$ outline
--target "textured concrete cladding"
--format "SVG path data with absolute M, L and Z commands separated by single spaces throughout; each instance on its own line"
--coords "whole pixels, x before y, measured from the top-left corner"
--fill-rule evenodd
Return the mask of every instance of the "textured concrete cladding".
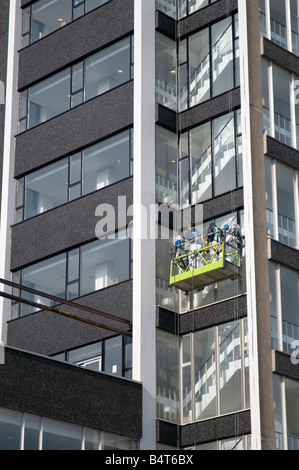
M 200 329 L 212 327 L 212 326 L 226 322 L 233 321 L 237 318 L 243 318 L 247 316 L 246 295 L 242 295 L 226 300 L 185 313 L 181 314 L 176 313 L 161 307 L 157 307 L 157 327 L 170 333 L 183 335 Z
M 171 423 L 159 420 L 157 422 L 157 441 L 169 445 L 176 447 L 178 445 L 181 447 L 193 446 L 194 444 L 198 444 L 216 441 L 220 439 L 233 438 L 251 433 L 250 418 L 250 411 L 243 411 L 241 412 L 205 420 L 198 422 L 181 426 Z
M 181 427 L 181 446 L 183 447 L 192 445 L 194 443 L 200 444 L 206 442 L 212 442 L 220 439 L 233 438 L 251 433 L 250 418 L 250 411 L 244 411 L 239 413 L 235 413 L 230 415 L 218 417 L 210 420 L 206 420 Z
M 40 354 L 51 355 L 97 341 L 111 335 L 116 334 L 107 329 L 100 328 L 95 325 L 91 325 L 77 320 L 71 319 L 49 311 L 40 311 L 31 315 L 23 316 L 8 323 L 7 345 Z M 102 312 L 118 316 L 127 320 L 131 320 L 132 316 L 132 281 L 126 281 L 126 282 L 106 288 L 80 298 L 76 300 L 77 304 Z M 121 322 L 109 319 L 103 316 L 88 312 L 84 310 L 67 306 L 63 304 L 57 307 L 65 311 L 70 312 L 77 316 L 89 319 L 89 320 L 126 331 L 129 327 Z
M 17 136 L 16 140 L 15 163 L 15 178 L 77 150 L 88 146 L 133 124 L 133 83 L 132 81 L 83 104 Z
M 261 53 L 263 57 L 274 62 L 278 65 L 288 70 L 288 71 L 299 75 L 299 57 L 286 50 L 285 48 L 279 46 L 273 42 L 265 38 L 261 38 Z
M 268 256 L 270 260 L 283 265 L 292 269 L 299 271 L 299 250 L 296 249 L 283 244 L 277 241 L 273 240 L 269 240 L 270 243 L 268 251 Z
M 268 136 L 264 136 L 264 150 L 266 156 L 274 158 L 287 165 L 295 169 L 299 169 L 299 151 L 292 147 L 288 146 L 277 140 Z
M 133 11 L 134 0 L 115 0 L 108 3 L 60 29 L 39 41 L 20 51 L 19 56 L 19 89 L 22 89 L 76 62 L 127 35 L 133 32 L 133 22 L 134 18 Z
M 140 438 L 142 433 L 142 389 L 141 384 L 114 376 L 93 371 L 10 348 L 6 348 L 5 355 L 5 366 L 0 366 L 0 406 L 34 414 L 109 432 L 120 434 L 133 438 Z
M 24 266 L 54 255 L 76 246 L 86 243 L 95 239 L 95 227 L 100 218 L 95 216 L 95 210 L 99 204 L 108 203 L 112 205 L 115 209 L 116 219 L 116 229 L 118 224 L 118 196 L 125 196 L 127 207 L 132 204 L 132 177 L 121 182 L 115 184 L 52 210 L 12 227 L 11 270 L 19 269 Z
M 239 87 L 227 92 L 222 94 L 212 99 L 192 107 L 189 109 L 181 113 L 179 118 L 180 120 L 180 128 L 182 132 L 187 130 L 192 127 L 199 125 L 207 120 L 215 118 L 234 109 L 239 108 L 241 103 L 240 98 L 240 89 Z

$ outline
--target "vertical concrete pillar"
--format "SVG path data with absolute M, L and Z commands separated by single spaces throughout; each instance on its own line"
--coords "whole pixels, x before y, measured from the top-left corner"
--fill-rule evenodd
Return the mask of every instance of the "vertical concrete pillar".
M 260 45 L 259 20 L 259 0 L 239 0 L 240 44 L 241 96 L 243 145 L 244 191 L 245 248 L 246 266 L 249 356 L 252 439 L 252 447 L 256 450 L 270 450 L 275 448 L 274 432 L 274 407 L 272 377 L 270 317 L 266 219 L 264 158 L 263 143 L 263 125 L 262 102 Z
M 155 0 L 135 0 L 134 19 L 134 128 L 133 215 L 133 378 L 143 383 L 143 436 L 140 443 L 140 449 L 154 450 L 156 443 L 156 339 L 155 316 L 155 291 L 156 287 L 155 272 L 155 238 L 151 230 L 150 223 L 151 208 L 155 205 Z

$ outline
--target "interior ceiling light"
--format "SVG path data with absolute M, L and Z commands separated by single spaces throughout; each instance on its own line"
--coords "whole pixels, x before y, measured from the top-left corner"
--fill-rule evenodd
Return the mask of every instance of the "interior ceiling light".
M 118 69 L 117 72 L 118 73 L 123 73 L 123 70 L 122 69 Z

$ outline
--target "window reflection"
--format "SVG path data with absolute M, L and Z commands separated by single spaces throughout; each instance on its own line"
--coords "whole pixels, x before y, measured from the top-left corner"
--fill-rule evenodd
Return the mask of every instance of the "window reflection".
M 34 264 L 21 270 L 21 279 L 17 279 L 23 285 L 31 289 L 57 297 L 60 299 L 73 299 L 119 283 L 130 279 L 130 240 L 127 236 L 126 231 L 115 233 L 115 239 L 96 240 L 81 247 Z M 43 297 L 42 295 L 22 291 L 22 296 L 31 302 L 50 306 L 54 306 L 54 301 Z M 34 306 L 23 304 L 19 307 L 21 315 L 26 315 L 39 310 L 38 306 Z M 14 278 L 19 277 L 20 272 L 16 272 Z
M 39 0 L 23 10 L 23 29 L 22 27 L 23 43 L 24 47 L 39 40 L 63 27 L 74 20 L 102 5 L 108 2 L 109 0 Z
M 131 131 L 127 130 L 66 158 L 33 172 L 18 180 L 17 186 L 16 209 L 16 222 L 36 216 L 82 196 L 101 189 L 131 176 L 132 172 L 131 163 Z
M 86 101 L 106 92 L 130 80 L 133 74 L 131 37 L 128 37 L 110 46 L 80 62 L 34 85 L 21 93 L 19 97 L 19 130 L 20 132 L 38 125 Z

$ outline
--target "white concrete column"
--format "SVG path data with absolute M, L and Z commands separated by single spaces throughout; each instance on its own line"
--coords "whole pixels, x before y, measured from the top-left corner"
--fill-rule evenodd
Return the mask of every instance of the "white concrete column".
M 135 0 L 134 11 L 134 124 L 133 211 L 133 379 L 142 382 L 143 388 L 143 434 L 140 444 L 140 449 L 154 450 L 156 445 L 156 339 L 155 316 L 155 292 L 156 288 L 155 265 L 155 237 L 151 235 L 149 217 L 151 212 L 150 207 L 155 204 L 155 0 Z
M 21 35 L 21 11 L 18 0 L 13 0 L 9 2 L 9 12 L 7 68 L 7 73 L 5 103 L 5 124 L 4 131 L 3 164 L 2 189 L 1 200 L 0 237 L 0 278 L 11 279 L 10 266 L 10 227 L 14 223 L 15 201 L 15 185 L 13 177 L 14 159 L 14 137 L 17 132 L 18 118 L 17 68 L 18 62 L 18 58 L 17 51 L 20 47 Z M 6 344 L 6 324 L 10 317 L 11 306 L 9 301 L 0 297 L 0 342 Z M 9 293 L 9 288 L 0 283 L 0 290 L 7 290 Z

